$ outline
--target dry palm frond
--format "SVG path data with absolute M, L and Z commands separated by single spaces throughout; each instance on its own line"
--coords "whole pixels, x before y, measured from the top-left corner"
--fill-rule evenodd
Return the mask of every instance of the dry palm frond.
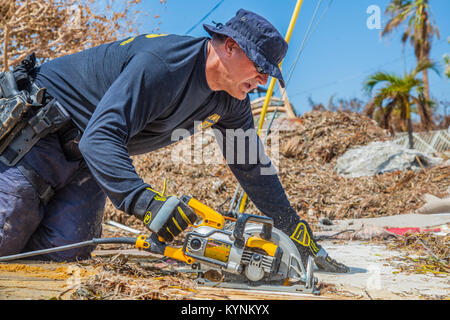
M 134 21 L 137 14 L 136 5 L 140 4 L 140 0 L 127 0 L 115 1 L 113 5 L 107 5 L 100 10 L 93 9 L 103 5 L 94 0 L 79 1 L 69 0 L 1 0 L 0 5 L 0 56 L 0 69 L 4 71 L 17 64 L 30 53 L 35 52 L 39 62 L 43 62 L 49 59 L 73 53 L 108 42 L 113 41 L 130 34 L 136 33 L 136 25 Z

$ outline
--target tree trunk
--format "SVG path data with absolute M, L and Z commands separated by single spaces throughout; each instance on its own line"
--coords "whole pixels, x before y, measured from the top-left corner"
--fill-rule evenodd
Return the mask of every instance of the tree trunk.
M 407 124 L 407 128 L 409 144 L 409 149 L 414 149 L 414 144 L 412 132 L 411 114 L 410 109 L 410 105 L 409 101 L 406 101 L 406 112 Z
M 416 55 L 418 63 L 430 61 L 430 57 L 429 57 L 431 48 L 432 34 L 430 35 L 429 24 L 429 17 L 426 8 L 428 1 L 424 1 L 425 7 L 422 8 L 421 19 L 422 20 L 421 25 L 418 31 L 420 40 L 419 44 L 415 50 L 417 50 Z M 424 69 L 422 72 L 423 88 L 424 88 L 423 92 L 425 99 L 424 107 L 427 115 L 429 116 L 422 120 L 422 126 L 427 130 L 432 130 L 435 126 L 432 118 L 433 114 L 429 101 L 431 101 L 430 92 L 430 86 L 428 74 L 428 70 Z
M 424 91 L 424 95 L 427 100 L 430 100 L 429 80 L 428 75 L 428 70 L 426 69 L 422 71 L 423 79 Z
M 412 132 L 412 127 L 411 120 L 409 117 L 407 124 L 408 137 L 409 145 L 409 149 L 414 149 L 414 144 Z
M 429 81 L 428 74 L 428 69 L 427 71 L 426 69 L 422 71 L 424 88 L 424 96 L 425 100 L 424 102 L 424 106 L 427 116 L 423 125 L 424 126 L 426 130 L 430 130 L 434 129 L 435 125 L 433 119 L 433 114 L 432 109 L 429 103 L 430 99 Z

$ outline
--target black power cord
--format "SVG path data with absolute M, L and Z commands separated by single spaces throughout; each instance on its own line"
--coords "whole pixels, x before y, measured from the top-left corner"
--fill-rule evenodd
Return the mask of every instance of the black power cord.
M 117 237 L 115 238 L 94 238 L 91 240 L 76 243 L 52 248 L 33 251 L 12 255 L 0 257 L 0 262 L 2 262 L 20 259 L 45 254 L 62 251 L 85 246 L 103 244 L 111 244 L 115 243 L 136 245 L 137 238 L 133 237 Z

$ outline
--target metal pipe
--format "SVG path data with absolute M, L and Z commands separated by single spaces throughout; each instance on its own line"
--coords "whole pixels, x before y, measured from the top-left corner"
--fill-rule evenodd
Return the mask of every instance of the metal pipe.
M 239 193 L 239 191 L 240 187 L 239 182 L 236 187 L 235 191 L 230 203 L 230 207 L 229 208 L 230 212 L 234 213 L 234 205 L 236 201 L 238 193 Z
M 142 232 L 136 229 L 128 227 L 129 226 L 124 225 L 112 220 L 109 220 L 105 223 L 107 224 L 116 227 L 134 234 L 141 234 Z

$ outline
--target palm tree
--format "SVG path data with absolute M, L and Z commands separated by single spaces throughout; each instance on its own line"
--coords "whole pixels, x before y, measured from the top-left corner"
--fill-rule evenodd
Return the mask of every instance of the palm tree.
M 392 73 L 378 72 L 368 77 L 364 84 L 365 90 L 371 95 L 376 86 L 383 85 L 375 94 L 366 111 L 366 114 L 371 117 L 378 111 L 380 118 L 381 126 L 386 129 L 390 129 L 393 115 L 397 116 L 403 124 L 404 131 L 408 131 L 409 145 L 412 150 L 413 146 L 411 112 L 417 112 L 423 122 L 430 121 L 431 115 L 426 107 L 429 103 L 424 96 L 424 82 L 416 76 L 425 69 L 432 69 L 437 71 L 434 63 L 426 62 L 419 64 L 414 70 L 406 74 L 402 77 Z
M 450 78 L 450 57 L 449 55 L 445 55 L 444 57 L 445 65 L 446 63 L 445 73 L 448 78 Z
M 450 80 L 450 55 L 446 54 L 445 54 L 443 58 L 444 58 L 445 66 L 445 74 Z M 450 36 L 448 39 L 448 43 L 450 44 Z
M 430 60 L 429 55 L 430 55 L 432 39 L 435 35 L 439 40 L 439 30 L 431 19 L 431 10 L 427 0 L 392 0 L 386 10 L 386 14 L 391 17 L 382 32 L 382 37 L 388 34 L 405 22 L 407 22 L 405 31 L 402 36 L 402 42 L 405 44 L 409 39 L 414 51 L 418 63 L 424 63 Z M 425 101 L 430 101 L 430 96 L 428 70 L 424 69 L 422 72 L 423 84 L 423 92 Z M 427 122 L 423 124 L 427 130 L 432 129 L 434 126 L 431 116 Z M 431 109 L 431 105 L 427 105 L 426 108 Z

